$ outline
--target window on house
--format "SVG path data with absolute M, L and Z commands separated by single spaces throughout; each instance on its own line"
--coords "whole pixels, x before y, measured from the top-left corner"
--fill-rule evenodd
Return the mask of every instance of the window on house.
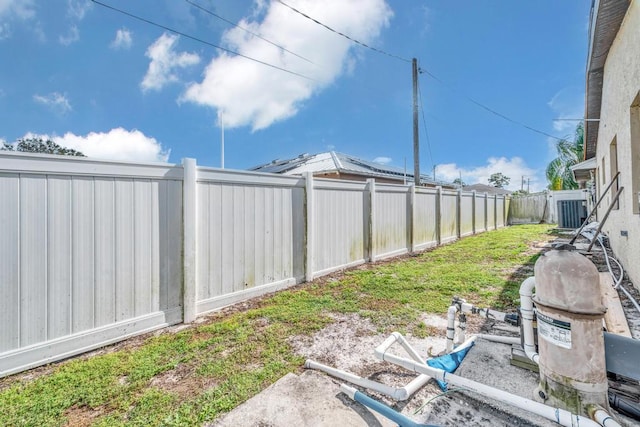
M 631 105 L 630 112 L 630 140 L 631 174 L 632 206 L 634 214 L 640 214 L 640 90 Z
M 601 161 L 601 174 L 600 179 L 602 188 L 606 187 L 607 183 L 606 182 L 606 175 L 605 171 L 606 171 L 605 163 L 606 157 L 603 156 L 602 160 Z
M 618 164 L 617 141 L 617 136 L 613 138 L 613 139 L 610 145 L 609 155 L 610 167 L 609 166 L 610 174 L 610 178 L 609 183 L 613 180 L 615 176 L 618 172 Z M 616 180 L 612 185 L 611 189 L 610 189 L 612 197 L 617 193 L 619 186 L 619 180 Z M 614 203 L 613 209 L 619 209 L 619 199 Z

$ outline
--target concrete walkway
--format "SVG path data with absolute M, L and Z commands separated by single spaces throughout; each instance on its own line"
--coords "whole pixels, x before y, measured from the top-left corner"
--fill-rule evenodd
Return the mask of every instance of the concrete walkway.
M 299 375 L 288 374 L 260 393 L 247 401 L 210 426 L 277 427 L 307 426 L 322 427 L 362 427 L 366 426 L 375 427 L 389 427 L 397 425 L 351 399 L 339 391 L 339 383 L 322 373 L 315 371 L 308 370 Z

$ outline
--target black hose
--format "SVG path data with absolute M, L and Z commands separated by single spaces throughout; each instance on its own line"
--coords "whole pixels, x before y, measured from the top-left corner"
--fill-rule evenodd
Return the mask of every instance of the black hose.
M 608 395 L 610 406 L 617 410 L 623 414 L 635 419 L 636 420 L 640 420 L 640 406 L 635 403 L 625 399 L 610 391 Z

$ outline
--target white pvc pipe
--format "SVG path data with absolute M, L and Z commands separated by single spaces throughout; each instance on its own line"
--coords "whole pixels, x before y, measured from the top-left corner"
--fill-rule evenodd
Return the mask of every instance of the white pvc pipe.
M 621 425 L 614 419 L 602 408 L 598 408 L 591 414 L 592 418 L 602 426 L 605 427 L 621 427 Z
M 400 401 L 406 400 L 429 381 L 431 377 L 424 375 L 420 375 L 404 387 L 393 387 L 371 380 L 356 375 L 351 373 L 316 362 L 308 359 L 305 363 L 305 368 L 316 369 L 327 373 L 332 376 L 342 379 L 349 382 L 381 393 Z M 423 359 L 420 355 L 399 332 L 393 332 L 386 340 L 375 349 L 375 354 L 381 359 L 390 347 L 397 342 L 401 345 L 410 356 L 417 362 L 423 363 Z
M 500 336 L 496 335 L 480 334 L 476 334 L 475 336 L 489 341 L 506 344 L 519 344 L 522 342 L 521 341 L 520 337 Z
M 530 360 L 537 364 L 539 359 L 539 355 L 535 350 L 535 343 L 533 327 L 533 320 L 534 316 L 532 294 L 533 296 L 533 288 L 535 288 L 535 281 L 534 277 L 528 277 L 522 284 L 519 291 L 520 295 L 521 312 L 523 328 L 524 348 L 525 353 Z
M 541 416 L 545 418 L 567 427 L 573 427 L 577 426 L 586 427 L 597 427 L 602 425 L 585 417 L 580 416 L 560 408 L 554 408 L 532 400 L 506 392 L 502 390 L 479 383 L 444 371 L 412 360 L 387 353 L 384 356 L 384 360 L 402 367 L 411 371 L 427 375 L 438 380 L 446 382 L 469 390 L 490 398 L 503 402 L 524 410 Z
M 452 352 L 454 347 L 455 329 L 455 316 L 458 310 L 456 306 L 457 305 L 453 305 L 448 308 L 447 315 L 447 319 L 446 342 L 446 353 Z
M 412 395 L 426 384 L 431 378 L 427 375 L 421 374 L 404 387 L 393 387 L 335 368 L 308 359 L 305 363 L 305 368 L 322 371 L 334 377 L 347 381 L 351 383 L 380 393 L 399 401 L 407 400 Z

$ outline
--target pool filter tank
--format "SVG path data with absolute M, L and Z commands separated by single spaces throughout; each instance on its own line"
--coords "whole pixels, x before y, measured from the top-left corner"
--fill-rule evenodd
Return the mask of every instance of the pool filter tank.
M 537 311 L 537 321 L 540 382 L 536 395 L 547 404 L 565 409 L 577 414 L 588 415 L 588 407 L 594 403 L 608 411 L 608 388 L 605 358 L 603 326 L 603 319 L 606 309 L 603 305 L 600 291 L 599 274 L 594 264 L 585 257 L 574 251 L 573 246 L 563 245 L 542 255 L 535 264 L 535 294 L 533 298 Z

